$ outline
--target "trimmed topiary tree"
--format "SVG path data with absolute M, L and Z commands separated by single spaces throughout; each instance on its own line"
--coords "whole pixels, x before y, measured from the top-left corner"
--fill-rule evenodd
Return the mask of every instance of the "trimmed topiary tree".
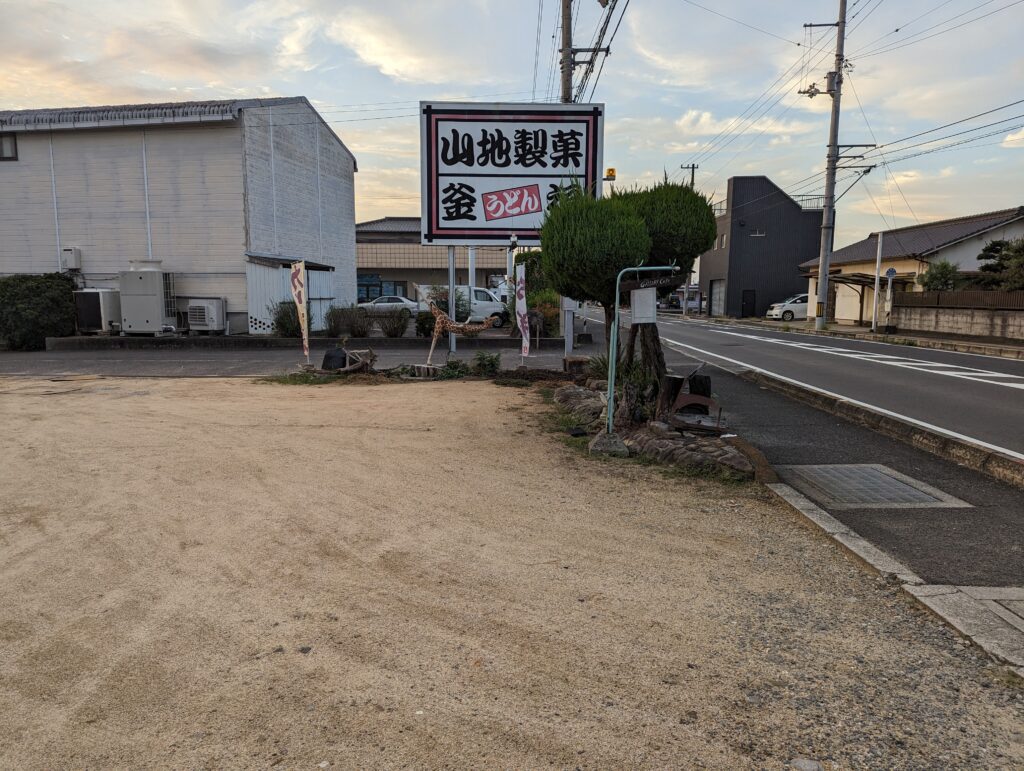
M 680 285 L 686 281 L 696 258 L 713 246 L 717 231 L 715 217 L 708 199 L 687 185 L 672 183 L 666 181 L 648 189 L 627 191 L 613 197 L 633 210 L 643 221 L 650 238 L 651 245 L 646 264 L 679 266 Z M 653 381 L 660 383 L 667 371 L 656 324 L 631 325 L 626 354 L 627 363 L 633 363 L 636 340 L 641 339 L 641 367 Z
M 616 279 L 621 269 L 641 264 L 650 252 L 651 242 L 643 222 L 633 209 L 617 198 L 599 199 L 578 193 L 562 195 L 550 209 L 541 230 L 542 251 L 541 264 L 545 276 L 552 288 L 560 294 L 578 300 L 596 302 L 604 307 L 606 339 L 609 345 L 614 310 Z
M 76 287 L 72 277 L 64 272 L 40 275 L 17 275 L 0 278 L 0 342 L 4 342 L 12 350 L 44 350 L 46 337 L 61 337 L 74 335 L 76 331 L 76 316 L 73 293 Z

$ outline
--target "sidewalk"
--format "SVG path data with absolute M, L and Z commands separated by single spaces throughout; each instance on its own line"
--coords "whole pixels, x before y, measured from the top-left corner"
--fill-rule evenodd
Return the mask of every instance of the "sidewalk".
M 793 332 L 804 334 L 828 336 L 905 345 L 917 347 L 994 356 L 1013 359 L 1024 359 L 1024 342 L 1008 341 L 996 342 L 989 338 L 958 336 L 946 336 L 916 331 L 899 332 L 889 335 L 871 332 L 865 328 L 834 324 L 821 331 L 814 329 L 813 322 L 798 321 L 786 322 L 770 321 L 758 318 L 737 319 L 717 317 L 695 317 L 712 323 L 752 327 L 769 330 Z
M 1010 665 L 1024 678 L 1024 504 L 1017 489 L 787 397 L 733 374 L 711 368 L 712 388 L 725 407 L 730 428 L 760 449 L 782 478 L 770 486 L 811 524 L 892 581 L 994 657 Z M 669 364 L 678 371 L 688 371 L 696 362 L 673 352 Z

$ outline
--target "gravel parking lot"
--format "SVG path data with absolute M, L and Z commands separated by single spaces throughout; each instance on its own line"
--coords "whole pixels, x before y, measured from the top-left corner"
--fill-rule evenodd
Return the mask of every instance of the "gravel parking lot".
M 1024 692 L 939 623 L 810 529 L 760 487 L 678 477 L 630 461 L 591 461 L 546 432 L 543 389 L 501 388 L 487 382 L 292 387 L 235 379 L 2 379 L 0 391 L 0 767 L 6 768 L 627 767 L 780 768 L 801 757 L 829 768 L 1021 768 L 1024 764 Z

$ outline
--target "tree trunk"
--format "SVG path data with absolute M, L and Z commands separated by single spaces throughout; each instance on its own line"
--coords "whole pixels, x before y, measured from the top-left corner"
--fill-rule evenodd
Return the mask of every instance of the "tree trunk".
M 649 375 L 652 381 L 660 384 L 665 376 L 667 369 L 658 331 L 657 324 L 639 324 L 634 329 L 639 328 L 638 334 L 641 345 L 641 362 L 644 369 Z
M 614 311 L 614 306 L 603 305 L 605 321 L 606 350 L 608 350 L 609 362 L 614 354 L 611 350 L 611 334 L 613 325 L 616 321 Z
M 626 351 L 624 359 L 625 363 L 632 365 L 634 361 L 635 355 L 636 340 L 637 340 L 638 325 L 631 325 L 628 340 Z

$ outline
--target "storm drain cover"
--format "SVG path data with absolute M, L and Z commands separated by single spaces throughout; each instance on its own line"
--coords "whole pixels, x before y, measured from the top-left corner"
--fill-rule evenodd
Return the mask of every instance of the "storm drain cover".
M 788 465 L 775 468 L 784 481 L 824 507 L 831 509 L 965 508 L 971 505 L 927 484 L 909 477 L 881 464 L 839 464 L 835 465 Z

